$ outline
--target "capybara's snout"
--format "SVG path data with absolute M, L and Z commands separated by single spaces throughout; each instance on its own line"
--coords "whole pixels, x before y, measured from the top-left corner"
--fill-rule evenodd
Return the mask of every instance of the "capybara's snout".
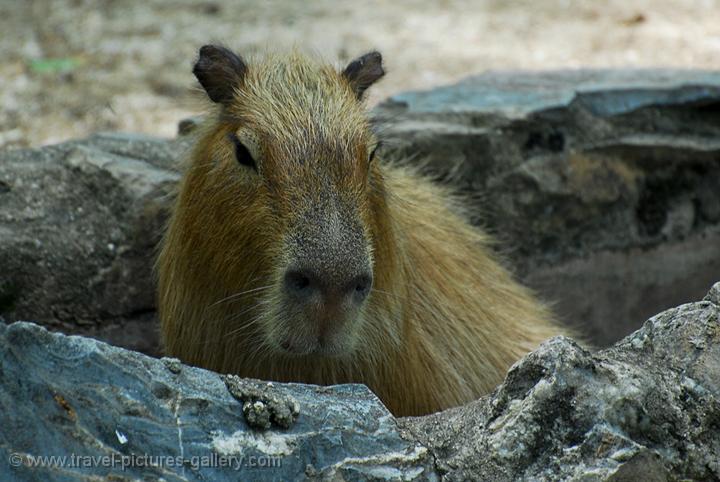
M 372 284 L 372 273 L 368 267 L 344 273 L 339 276 L 335 273 L 311 268 L 293 268 L 287 270 L 284 277 L 284 289 L 288 297 L 292 298 L 296 303 L 304 305 L 318 305 L 333 308 L 352 307 L 362 304 L 369 294 Z

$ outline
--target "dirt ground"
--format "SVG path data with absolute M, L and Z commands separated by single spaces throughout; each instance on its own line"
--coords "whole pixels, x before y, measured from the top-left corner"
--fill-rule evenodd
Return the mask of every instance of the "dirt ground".
M 285 49 L 293 45 L 316 52 L 339 65 L 374 47 L 384 53 L 388 75 L 374 90 L 369 102 L 374 103 L 402 90 L 423 89 L 452 82 L 489 69 L 537 69 L 590 67 L 665 66 L 714 69 L 720 66 L 720 0 L 609 0 L 604 2 L 561 0 L 419 0 L 400 2 L 376 0 L 363 2 L 315 1 L 210 0 L 201 2 L 161 0 L 90 1 L 72 0 L 0 0 L 0 149 L 42 145 L 85 135 L 98 130 L 123 130 L 173 137 L 178 120 L 201 110 L 193 93 L 194 81 L 190 70 L 199 45 L 219 40 L 247 56 L 269 49 Z

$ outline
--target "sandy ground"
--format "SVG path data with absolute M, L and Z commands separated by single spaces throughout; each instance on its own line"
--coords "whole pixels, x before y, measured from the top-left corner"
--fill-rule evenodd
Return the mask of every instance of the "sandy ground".
M 219 40 L 247 56 L 268 49 L 285 49 L 293 45 L 316 52 L 339 65 L 374 47 L 384 54 L 389 75 L 372 91 L 371 104 L 402 90 L 430 88 L 490 69 L 543 69 L 565 67 L 671 66 L 693 68 L 717 68 L 720 64 L 720 0 L 610 0 L 606 2 L 561 0 L 442 0 L 344 2 L 323 0 L 313 2 L 248 0 L 244 1 L 214 0 L 201 2 L 160 0 L 92 1 L 68 0 L 0 0 L 0 148 L 44 145 L 102 130 L 125 130 L 173 137 L 179 119 L 200 111 L 190 70 L 199 45 Z

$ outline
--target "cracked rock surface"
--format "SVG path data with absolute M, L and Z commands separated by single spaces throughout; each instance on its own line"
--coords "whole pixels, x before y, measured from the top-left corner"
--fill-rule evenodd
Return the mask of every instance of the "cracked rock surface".
M 642 328 L 610 348 L 591 354 L 567 338 L 556 337 L 512 366 L 504 383 L 489 396 L 466 406 L 426 417 L 402 419 L 400 423 L 410 438 L 421 441 L 436 456 L 437 468 L 446 480 L 555 480 L 612 481 L 716 480 L 720 479 L 720 283 L 716 283 L 703 301 L 682 305 L 659 314 L 647 321 Z
M 255 430 L 246 423 L 242 403 L 235 399 L 219 374 L 150 357 L 87 338 L 57 334 L 30 323 L 0 324 L 0 407 L 0 475 L 17 480 L 96 480 L 113 476 L 115 480 L 215 481 L 260 480 L 297 480 L 309 475 L 318 479 L 364 480 L 370 478 L 436 479 L 429 454 L 419 443 L 402 439 L 392 416 L 364 385 L 321 387 L 293 384 L 276 384 L 279 390 L 298 402 L 300 415 L 290 429 Z M 16 467 L 9 465 L 10 454 L 19 455 L 27 464 L 31 456 L 66 457 L 66 466 Z M 84 457 L 104 457 L 109 465 L 113 459 L 117 466 L 70 467 L 72 454 Z M 129 466 L 133 457 L 140 461 L 146 455 L 150 464 L 164 457 L 165 466 Z M 243 380 L 246 387 L 255 382 Z

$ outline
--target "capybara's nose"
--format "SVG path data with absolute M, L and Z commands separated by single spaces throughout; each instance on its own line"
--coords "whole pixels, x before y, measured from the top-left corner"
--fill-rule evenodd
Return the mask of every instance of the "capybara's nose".
M 325 305 L 342 306 L 347 301 L 356 304 L 360 304 L 368 297 L 372 284 L 372 273 L 368 271 L 341 277 L 334 275 L 326 275 L 311 269 L 288 269 L 285 275 L 285 289 L 287 293 L 301 303 L 321 302 Z

